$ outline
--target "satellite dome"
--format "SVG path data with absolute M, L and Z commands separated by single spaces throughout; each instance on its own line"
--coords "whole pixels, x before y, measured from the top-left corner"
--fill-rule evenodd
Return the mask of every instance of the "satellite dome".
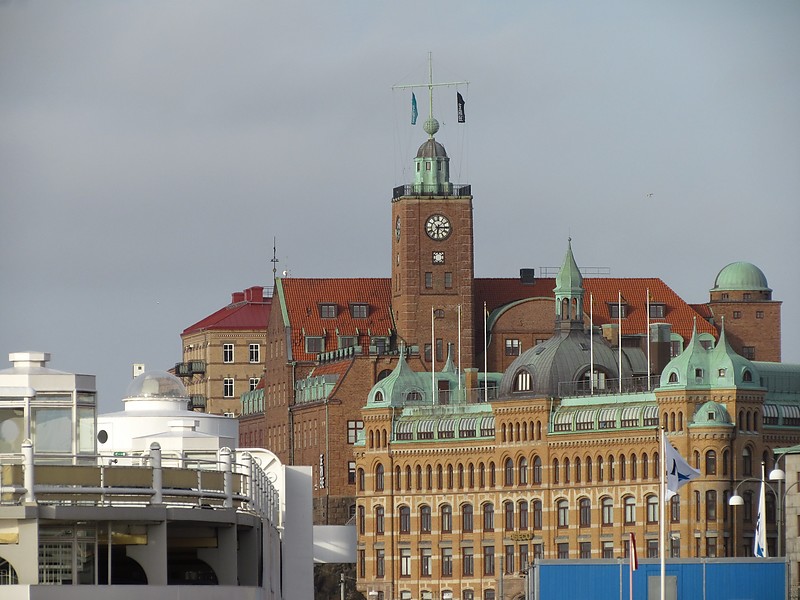
M 750 263 L 741 261 L 732 263 L 724 267 L 718 274 L 715 280 L 713 291 L 727 290 L 744 291 L 771 291 L 764 273 L 756 266 Z
M 175 376 L 169 373 L 161 371 L 149 371 L 138 376 L 129 384 L 126 394 L 126 399 L 133 398 L 162 399 L 188 399 L 189 395 L 183 383 Z

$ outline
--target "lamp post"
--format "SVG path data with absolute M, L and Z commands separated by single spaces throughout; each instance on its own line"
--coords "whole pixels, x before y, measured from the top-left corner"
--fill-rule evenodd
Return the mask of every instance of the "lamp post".
M 780 498 L 773 486 L 764 480 L 764 470 L 765 464 L 762 460 L 762 478 L 758 479 L 750 477 L 742 480 L 737 484 L 734 490 L 734 494 L 729 498 L 728 503 L 731 506 L 744 506 L 744 500 L 742 496 L 738 494 L 739 487 L 744 483 L 751 482 L 763 483 L 774 494 L 777 505 L 780 501 Z M 780 541 L 781 533 L 781 527 L 780 522 L 777 518 L 778 522 L 778 538 Z M 736 550 L 734 546 L 734 556 L 736 556 Z M 734 528 L 736 521 L 734 517 Z M 736 540 L 734 535 L 734 545 Z M 763 518 L 767 518 L 765 514 Z

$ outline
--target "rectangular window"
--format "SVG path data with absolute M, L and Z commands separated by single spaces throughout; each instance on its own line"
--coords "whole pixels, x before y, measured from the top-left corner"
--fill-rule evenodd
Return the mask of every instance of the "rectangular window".
M 364 426 L 363 421 L 359 420 L 347 420 L 347 443 L 352 444 L 356 443 L 359 433 L 363 430 Z
M 505 548 L 504 572 L 507 574 L 514 573 L 514 551 L 515 549 L 513 545 L 506 545 Z
M 234 344 L 230 343 L 224 343 L 223 346 L 223 363 L 234 363 Z
M 452 548 L 441 548 L 441 576 L 446 577 L 452 576 Z
M 520 570 L 525 571 L 528 566 L 528 545 L 526 544 L 519 545 L 520 566 Z
M 339 336 L 339 348 L 348 348 L 356 346 L 357 340 L 356 336 Z
M 359 548 L 358 553 L 358 570 L 360 578 L 365 578 L 366 574 L 366 569 L 365 550 Z
M 472 547 L 466 547 L 462 549 L 462 574 L 465 576 L 474 576 L 474 552 Z
M 733 311 L 733 319 L 741 319 L 741 311 Z
M 609 312 L 611 318 L 625 318 L 627 311 L 627 304 L 609 303 Z
M 305 351 L 312 354 L 324 352 L 324 338 L 317 336 L 306 336 L 305 341 Z
M 323 303 L 319 305 L 320 318 L 337 318 L 337 305 L 330 303 Z
M 494 546 L 485 546 L 483 549 L 483 575 L 495 575 L 495 565 Z
M 432 550 L 429 548 L 422 548 L 420 556 L 420 577 L 430 577 L 432 573 L 431 572 L 431 568 Z
M 355 484 L 356 480 L 356 465 L 355 461 L 348 461 L 348 484 Z
M 433 273 L 431 272 L 426 272 L 424 278 L 425 276 L 425 288 L 430 289 L 433 287 Z
M 658 558 L 659 554 L 658 553 L 659 541 L 656 539 L 648 539 L 646 543 L 647 543 L 647 558 Z
M 383 578 L 385 575 L 385 549 L 376 549 L 375 566 L 375 574 L 377 578 Z
M 680 558 L 680 538 L 670 536 L 670 558 Z
M 260 344 L 255 343 L 251 343 L 249 346 L 249 362 L 254 364 L 260 362 Z
M 411 548 L 400 548 L 400 573 L 401 577 L 411 577 Z
M 424 345 L 424 359 L 426 362 L 430 362 L 432 358 L 432 346 L 429 342 Z
M 381 355 L 386 353 L 388 342 L 387 338 L 381 337 L 373 337 L 370 341 L 370 353 Z
M 505 356 L 518 356 L 520 353 L 520 339 L 505 339 Z
M 764 311 L 759 310 L 757 311 L 756 312 L 756 318 L 759 319 L 763 319 L 764 317 Z
M 447 289 L 451 289 L 453 286 L 453 281 L 452 272 L 445 272 L 444 275 L 444 287 Z
M 755 360 L 756 353 L 754 346 L 742 346 L 742 356 L 749 360 Z
M 705 495 L 706 505 L 706 517 L 707 521 L 717 521 L 717 513 L 716 490 L 708 490 Z
M 223 378 L 223 397 L 230 398 L 234 397 L 234 378 Z
M 610 559 L 614 558 L 614 547 L 612 541 L 602 541 L 602 558 L 606 559 Z
M 664 318 L 665 316 L 666 308 L 664 304 L 656 303 L 651 303 L 649 311 L 651 318 Z
M 260 379 L 256 377 L 253 377 L 249 378 L 249 390 L 252 391 L 256 389 L 260 380 Z
M 557 543 L 557 559 L 569 559 L 569 543 Z
M 579 558 L 586 559 L 591 558 L 591 542 L 579 542 Z
M 367 318 L 369 313 L 369 304 L 362 304 L 351 304 L 350 306 L 351 318 Z
M 710 537 L 706 539 L 706 557 L 713 558 L 717 557 L 717 537 Z

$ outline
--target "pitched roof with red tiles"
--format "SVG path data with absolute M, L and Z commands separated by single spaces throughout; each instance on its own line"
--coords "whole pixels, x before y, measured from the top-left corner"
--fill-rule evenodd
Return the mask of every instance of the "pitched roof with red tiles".
M 269 319 L 272 299 L 263 297 L 263 293 L 257 290 L 262 288 L 255 287 L 245 291 L 246 293 L 238 292 L 233 295 L 235 301 L 185 329 L 181 336 L 207 330 L 266 329 Z
M 326 336 L 325 350 L 329 351 L 338 348 L 337 336 L 359 336 L 358 344 L 368 345 L 370 336 L 390 336 L 394 326 L 391 315 L 391 297 L 390 278 L 335 278 L 318 279 L 284 278 L 277 280 L 276 293 L 291 330 L 292 355 L 295 361 L 314 361 L 317 354 L 305 352 L 305 336 Z M 366 318 L 354 318 L 349 307 L 354 304 L 367 304 L 369 308 Z M 336 305 L 336 317 L 322 318 L 320 305 Z

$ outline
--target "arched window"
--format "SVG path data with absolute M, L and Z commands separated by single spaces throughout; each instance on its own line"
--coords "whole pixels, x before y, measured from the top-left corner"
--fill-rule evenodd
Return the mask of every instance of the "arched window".
M 558 484 L 560 482 L 559 477 L 559 462 L 557 458 L 553 459 L 552 468 L 552 472 L 553 482 L 554 484 Z
M 420 533 L 431 533 L 431 507 L 427 505 L 421 505 L 420 508 Z
M 675 431 L 676 429 L 676 416 L 674 412 L 673 412 L 671 413 L 670 414 L 670 431 Z
M 395 467 L 395 483 L 394 488 L 397 492 L 398 491 L 402 489 L 402 484 L 401 477 L 402 471 L 400 466 L 399 465 Z
M 751 428 L 751 415 L 750 411 L 746 411 L 746 431 L 752 431 Z
M 627 496 L 623 499 L 624 515 L 624 521 L 625 525 L 631 525 L 635 524 L 636 520 L 635 507 L 635 498 L 632 496 Z
M 575 462 L 575 466 L 574 470 L 575 474 L 575 482 L 577 483 L 581 483 L 582 474 L 581 469 L 581 462 L 580 458 L 576 458 Z
M 557 513 L 557 526 L 560 528 L 565 528 L 569 526 L 569 521 L 568 502 L 565 498 L 557 501 L 556 505 Z
M 496 471 L 494 462 L 489 462 L 488 466 L 489 474 L 489 483 L 491 487 L 496 487 Z
M 526 371 L 521 371 L 516 374 L 515 378 L 514 391 L 520 392 L 529 391 L 532 389 L 532 377 L 530 373 Z
M 452 464 L 448 464 L 447 467 L 447 489 L 453 489 L 454 479 L 454 472 Z
M 369 447 L 370 449 L 374 448 L 374 432 L 371 430 L 370 429 L 369 436 Z
M 487 532 L 494 531 L 494 507 L 492 503 L 487 503 L 483 505 L 483 530 Z
M 682 411 L 678 411 L 678 430 L 681 431 L 683 430 L 683 418 Z
M 473 508 L 471 504 L 467 503 L 462 506 L 461 510 L 462 512 L 462 532 L 467 533 L 472 533 L 474 526 L 474 521 Z
M 513 486 L 514 482 L 514 467 L 512 458 L 507 458 L 505 462 L 504 473 L 504 486 Z
M 568 484 L 569 482 L 570 484 L 570 462 L 569 458 L 566 458 L 564 462 L 564 482 Z
M 584 497 L 579 500 L 579 523 L 580 527 L 591 527 L 591 503 L 588 498 Z
M 701 466 L 700 463 L 700 452 L 696 450 L 695 450 L 693 454 L 694 458 L 694 468 L 698 470 L 699 470 Z
M 527 485 L 528 481 L 528 465 L 526 457 L 520 457 L 518 465 L 518 481 L 519 485 Z
M 657 523 L 659 519 L 659 510 L 658 495 L 650 495 L 646 497 L 647 517 L 647 522 L 651 524 L 653 523 Z
M 412 487 L 412 471 L 411 466 L 407 466 L 406 469 L 406 489 L 407 491 L 411 491 Z
M 470 489 L 475 488 L 475 468 L 473 464 L 469 462 L 468 469 L 468 485 Z
M 458 468 L 458 488 L 463 490 L 464 486 L 464 468 L 463 464 L 459 463 Z
M 542 500 L 535 499 L 532 506 L 533 516 L 533 530 L 542 530 Z
M 422 468 L 419 464 L 416 468 L 416 489 L 421 492 L 423 484 L 422 475 Z
M 375 469 L 375 491 L 384 491 L 384 468 L 382 464 L 378 464 Z
M 375 533 L 378 535 L 383 535 L 385 530 L 384 513 L 384 508 L 381 506 L 377 506 L 375 509 Z
M 637 458 L 636 454 L 632 454 L 630 460 L 630 476 L 631 480 L 637 480 Z
M 604 467 L 603 458 L 600 456 L 598 456 L 597 461 L 597 480 L 600 482 L 604 481 Z
M 615 476 L 614 463 L 614 457 L 611 455 L 609 455 L 608 460 L 608 480 L 610 481 L 614 481 Z
M 722 456 L 722 475 L 727 476 L 729 472 L 729 453 L 727 449 L 724 449 Z
M 358 520 L 358 531 L 360 535 L 365 535 L 365 507 L 360 505 L 359 505 L 357 510 Z
M 448 533 L 452 532 L 452 507 L 448 504 L 443 504 L 440 509 L 441 527 L 441 533 Z
M 673 371 L 669 374 L 668 382 L 671 383 L 677 383 L 678 381 L 678 377 L 677 372 Z
M 673 523 L 680 523 L 680 498 L 678 494 L 672 496 L 670 500 L 670 521 Z
M 661 473 L 660 469 L 661 467 L 660 463 L 659 454 L 658 453 L 654 453 L 653 457 L 654 467 L 654 473 L 653 477 L 656 478 L 660 478 L 660 473 Z
M 427 490 L 432 490 L 433 486 L 432 466 L 427 464 L 426 469 L 426 486 Z
M 587 483 L 591 483 L 593 481 L 592 462 L 591 457 L 586 456 L 586 479 Z
M 705 465 L 706 475 L 716 475 L 717 471 L 717 463 L 716 452 L 713 450 L 707 450 L 705 457 Z
M 738 427 L 739 431 L 742 431 L 744 426 L 744 412 L 740 410 L 739 412 L 738 423 Z
M 359 468 L 358 471 L 358 490 L 363 492 L 365 489 L 365 472 L 363 468 Z
M 538 421 L 536 423 L 536 438 L 537 440 L 541 440 L 541 423 L 542 422 Z
M 626 480 L 627 474 L 627 465 L 625 455 L 621 454 L 619 457 L 619 465 L 620 481 Z
M 479 463 L 479 486 L 480 488 L 484 488 L 486 483 L 485 471 L 485 467 L 483 463 L 481 463 L 483 462 Z
M 379 373 L 376 380 L 376 383 L 381 380 L 385 378 L 389 375 L 391 374 L 392 370 L 390 369 L 385 369 L 380 372 Z
M 742 471 L 744 476 L 752 476 L 752 456 L 751 451 L 749 447 L 745 447 L 743 450 L 743 467 Z
M 742 378 L 744 382 L 751 382 L 753 381 L 752 372 L 746 369 L 743 373 L 743 378 Z
M 411 515 L 410 507 L 406 506 L 401 506 L 399 509 L 399 530 L 401 534 L 406 534 L 410 533 Z
M 649 479 L 649 465 L 648 456 L 645 452 L 642 456 L 642 479 Z
M 437 481 L 437 489 L 441 491 L 444 487 L 443 473 L 443 469 L 442 465 L 437 465 L 436 469 Z
M 504 504 L 504 529 L 507 531 L 513 531 L 514 527 L 514 503 L 511 501 L 505 501 Z
M 541 459 L 538 455 L 534 457 L 533 466 L 533 484 L 542 484 L 542 463 Z
M 525 500 L 518 501 L 519 525 L 519 530 L 528 530 L 528 504 Z
M 613 516 L 613 501 L 611 497 L 606 496 L 606 497 L 601 498 L 602 524 L 604 526 L 609 526 L 613 525 L 614 521 Z

